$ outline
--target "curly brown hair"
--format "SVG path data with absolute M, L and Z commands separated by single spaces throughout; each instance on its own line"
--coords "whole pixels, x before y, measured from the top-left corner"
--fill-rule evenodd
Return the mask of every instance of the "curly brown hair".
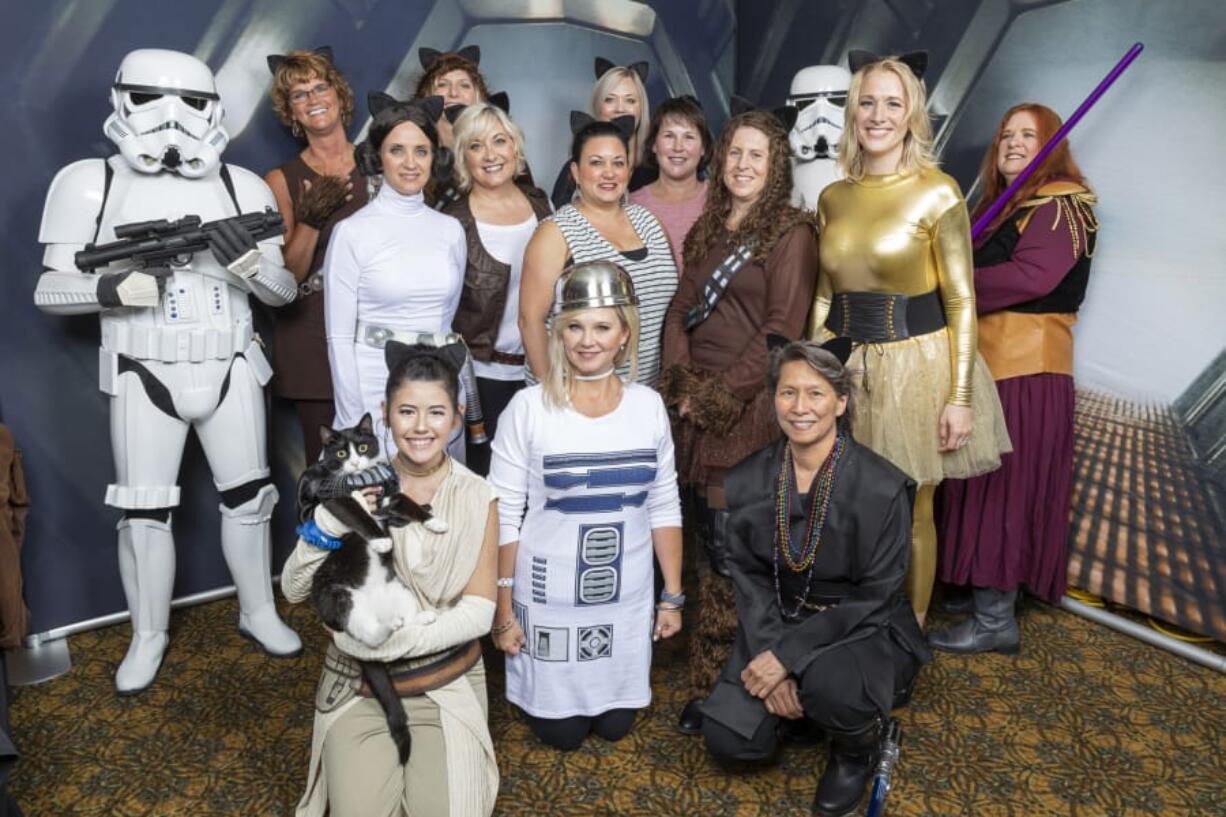
M 299 138 L 304 138 L 301 126 L 293 119 L 292 106 L 289 97 L 293 86 L 317 78 L 329 84 L 336 92 L 341 109 L 342 124 L 345 128 L 352 124 L 354 107 L 354 101 L 352 89 L 337 68 L 325 57 L 317 52 L 305 50 L 296 50 L 288 53 L 276 69 L 270 94 L 273 101 L 274 110 L 279 120 Z
M 790 206 L 793 183 L 790 148 L 787 134 L 779 120 L 770 112 L 754 110 L 737 115 L 727 122 L 716 143 L 706 177 L 711 180 L 704 209 L 687 236 L 684 247 L 684 259 L 686 266 L 699 263 L 728 233 L 725 223 L 732 209 L 732 198 L 723 182 L 724 167 L 734 134 L 740 127 L 750 127 L 762 132 L 769 139 L 769 168 L 766 184 L 759 198 L 731 238 L 734 246 L 753 243 L 753 261 L 760 263 L 765 261 L 781 237 L 798 223 L 816 224 L 816 215 Z
M 417 82 L 414 97 L 422 98 L 434 95 L 433 86 L 435 79 L 454 70 L 461 70 L 466 72 L 472 80 L 479 96 L 479 101 L 487 102 L 489 98 L 489 92 L 484 79 L 477 65 L 468 59 L 452 53 L 443 55 L 433 62 L 428 70 L 423 73 Z

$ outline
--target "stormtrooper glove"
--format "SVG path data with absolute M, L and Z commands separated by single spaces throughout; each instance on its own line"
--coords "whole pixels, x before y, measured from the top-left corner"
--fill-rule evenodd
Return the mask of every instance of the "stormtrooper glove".
M 134 307 L 156 307 L 170 270 L 160 269 L 144 271 L 131 270 L 99 275 L 96 286 L 96 296 L 99 305 L 105 308 Z
M 236 217 L 217 222 L 216 229 L 208 231 L 208 240 L 210 249 L 217 261 L 234 274 L 245 279 L 252 279 L 260 270 L 261 254 L 251 233 Z

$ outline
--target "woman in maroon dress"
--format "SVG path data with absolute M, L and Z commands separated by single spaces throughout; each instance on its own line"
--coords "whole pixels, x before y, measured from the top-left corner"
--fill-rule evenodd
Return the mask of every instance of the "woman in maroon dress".
M 1020 639 L 1013 609 L 1019 585 L 1052 604 L 1059 602 L 1065 586 L 1068 525 L 1072 475 L 1074 390 L 1072 327 L 1086 291 L 1097 224 L 1092 208 L 1096 201 L 1065 142 L 1058 146 L 1014 196 L 975 245 L 975 287 L 979 348 L 996 382 L 1014 452 L 1003 455 L 1001 469 L 969 480 L 946 482 L 937 513 L 941 540 L 940 578 L 950 584 L 971 586 L 971 618 L 949 629 L 929 634 L 932 647 L 953 652 L 1017 651 Z M 1028 103 L 1012 107 L 1003 118 L 981 167 L 982 194 L 976 216 L 995 202 L 1061 126 L 1060 117 L 1042 105 Z
M 299 283 L 298 299 L 278 311 L 274 336 L 275 394 L 294 403 L 302 428 L 306 463 L 317 461 L 322 445 L 318 427 L 330 425 L 334 418 L 333 393 L 326 347 L 321 268 L 333 225 L 367 203 L 367 183 L 354 164 L 354 147 L 344 131 L 353 119 L 353 93 L 333 62 L 329 47 L 313 51 L 296 51 L 267 58 L 274 78 L 271 94 L 276 115 L 306 147 L 292 159 L 265 175 L 285 221 L 284 262 Z

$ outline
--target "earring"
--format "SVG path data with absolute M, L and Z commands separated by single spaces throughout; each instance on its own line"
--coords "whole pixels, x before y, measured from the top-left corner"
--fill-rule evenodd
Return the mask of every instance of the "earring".
M 303 134 L 303 130 L 301 125 L 295 118 L 291 123 L 290 127 L 292 135 L 297 138 L 302 138 Z

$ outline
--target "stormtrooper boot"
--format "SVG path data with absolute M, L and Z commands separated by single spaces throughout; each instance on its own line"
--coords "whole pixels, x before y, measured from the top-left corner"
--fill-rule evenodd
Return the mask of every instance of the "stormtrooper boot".
M 281 621 L 275 607 L 270 571 L 271 549 L 269 526 L 272 510 L 279 496 L 274 485 L 269 484 L 262 487 L 256 496 L 236 508 L 221 507 L 221 539 L 223 554 L 237 589 L 240 611 L 238 629 L 241 634 L 256 641 L 268 654 L 277 657 L 294 657 L 302 651 L 302 644 L 296 633 Z
M 124 518 L 117 527 L 120 574 L 131 617 L 133 636 L 128 650 L 115 675 L 116 691 L 123 696 L 141 692 L 151 684 L 159 669 L 168 640 L 168 623 L 175 573 L 175 552 L 170 524 L 150 519 Z

